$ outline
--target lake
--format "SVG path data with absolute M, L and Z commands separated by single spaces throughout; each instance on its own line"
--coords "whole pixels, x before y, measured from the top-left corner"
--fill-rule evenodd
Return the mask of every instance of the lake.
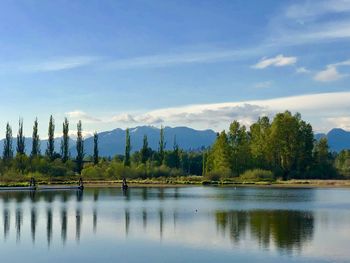
M 0 192 L 0 248 L 1 262 L 177 262 L 309 262 L 350 262 L 350 189 L 302 189 L 238 187 L 171 187 L 167 188 L 149 187 L 135 187 L 124 192 L 118 188 L 87 188 L 83 191 L 72 190 L 68 191 Z

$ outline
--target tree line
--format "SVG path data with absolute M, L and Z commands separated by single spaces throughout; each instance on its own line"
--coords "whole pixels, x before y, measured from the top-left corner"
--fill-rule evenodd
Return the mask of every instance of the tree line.
M 248 128 L 236 120 L 231 123 L 228 130 L 218 133 L 214 144 L 208 148 L 204 148 L 193 151 L 186 151 L 180 148 L 177 142 L 176 135 L 173 139 L 173 146 L 171 150 L 166 150 L 166 142 L 164 136 L 164 127 L 160 129 L 158 149 L 154 150 L 148 145 L 148 138 L 144 134 L 142 148 L 137 151 L 132 151 L 132 143 L 129 129 L 126 129 L 124 154 L 111 157 L 99 157 L 99 139 L 96 131 L 93 136 L 93 156 L 86 156 L 85 151 L 82 124 L 81 120 L 77 124 L 76 155 L 72 157 L 70 151 L 69 122 L 66 117 L 62 124 L 62 135 L 60 143 L 60 152 L 55 152 L 55 119 L 50 115 L 47 144 L 45 152 L 41 154 L 40 139 L 38 132 L 38 119 L 34 121 L 32 137 L 32 148 L 27 157 L 26 152 L 25 138 L 23 130 L 23 119 L 19 120 L 16 144 L 16 155 L 14 153 L 12 129 L 8 122 L 6 126 L 6 132 L 4 142 L 3 155 L 0 161 L 0 174 L 16 176 L 20 175 L 30 175 L 55 177 L 60 176 L 73 176 L 80 174 L 88 178 L 109 179 L 125 177 L 134 178 L 168 177 L 177 176 L 202 175 L 209 180 L 222 180 L 253 176 L 269 177 L 286 179 L 317 178 L 323 179 L 340 177 L 342 175 L 350 175 L 350 151 L 344 151 L 337 155 L 329 151 L 327 140 L 323 138 L 316 142 L 311 124 L 304 121 L 299 113 L 293 114 L 288 111 L 276 114 L 271 120 L 267 117 L 261 117 Z
M 186 152 L 180 149 L 174 136 L 174 143 L 173 150 L 165 150 L 166 143 L 164 137 L 164 128 L 160 128 L 160 133 L 159 146 L 157 150 L 153 150 L 148 144 L 148 137 L 144 135 L 142 148 L 138 151 L 132 152 L 130 133 L 129 129 L 126 129 L 125 146 L 125 150 L 124 155 L 117 155 L 113 158 L 99 156 L 99 141 L 97 131 L 93 136 L 93 156 L 86 156 L 85 152 L 82 125 L 81 120 L 77 124 L 77 138 L 75 142 L 76 152 L 76 156 L 72 157 L 70 151 L 69 121 L 66 117 L 62 124 L 62 136 L 60 142 L 60 152 L 55 152 L 55 132 L 56 128 L 55 121 L 52 114 L 49 120 L 47 142 L 45 152 L 41 154 L 41 142 L 38 130 L 38 121 L 36 118 L 33 125 L 32 142 L 32 147 L 30 152 L 27 157 L 26 150 L 25 138 L 23 130 L 23 119 L 19 120 L 16 144 L 16 150 L 14 152 L 12 128 L 8 122 L 6 125 L 6 132 L 4 141 L 3 154 L 0 166 L 0 173 L 5 174 L 11 171 L 14 175 L 18 172 L 22 174 L 35 173 L 52 176 L 81 174 L 92 173 L 98 177 L 101 174 L 110 174 L 110 168 L 117 164 L 118 167 L 123 166 L 124 173 L 133 173 L 134 167 L 138 171 L 135 176 L 139 177 L 156 176 L 160 176 L 172 174 L 176 175 L 191 174 L 202 174 L 202 156 L 199 152 L 191 151 Z M 141 169 L 141 166 L 148 168 Z M 86 168 L 86 173 L 82 171 Z M 126 177 L 130 175 L 125 174 Z
M 298 178 L 335 178 L 337 174 L 333 164 L 334 158 L 329 150 L 327 139 L 323 138 L 318 141 L 315 140 L 313 130 L 311 124 L 304 121 L 299 113 L 293 115 L 288 111 L 276 114 L 272 120 L 267 117 L 261 117 L 247 129 L 247 127 L 234 120 L 230 125 L 228 131 L 223 131 L 219 133 L 214 144 L 205 155 L 205 173 L 209 175 L 212 174 L 219 174 L 225 177 L 236 177 L 248 170 L 255 169 L 270 170 L 278 177 L 285 179 Z

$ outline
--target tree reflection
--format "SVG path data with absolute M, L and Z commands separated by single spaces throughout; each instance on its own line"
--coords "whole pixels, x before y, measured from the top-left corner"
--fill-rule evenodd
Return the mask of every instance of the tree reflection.
M 266 248 L 270 247 L 271 240 L 280 251 L 285 251 L 289 252 L 295 249 L 300 251 L 304 243 L 312 239 L 313 234 L 314 218 L 311 212 L 296 211 L 272 210 L 268 211 L 262 210 L 255 210 L 246 212 L 241 211 L 219 212 L 216 213 L 216 222 L 218 229 L 224 235 L 228 232 L 232 241 L 235 242 L 239 242 L 243 235 L 249 231 L 250 235 L 262 246 Z
M 82 217 L 80 208 L 79 208 L 77 209 L 76 210 L 76 241 L 79 242 L 80 240 L 81 233 L 81 229 Z
M 50 246 L 52 238 L 52 209 L 50 208 L 48 208 L 47 213 L 47 240 L 48 246 Z
M 4 211 L 3 216 L 4 232 L 4 238 L 6 239 L 8 235 L 10 228 L 10 213 L 8 208 L 5 208 Z
M 36 231 L 37 215 L 36 209 L 34 206 L 31 210 L 31 229 L 32 241 L 34 244 L 35 240 Z
M 61 212 L 61 239 L 63 243 L 64 244 L 65 244 L 67 237 L 67 214 L 66 207 L 63 207 L 62 211 Z
M 16 229 L 16 242 L 19 242 L 20 240 L 21 234 L 22 218 L 22 210 L 19 208 L 17 208 L 16 211 L 15 221 Z

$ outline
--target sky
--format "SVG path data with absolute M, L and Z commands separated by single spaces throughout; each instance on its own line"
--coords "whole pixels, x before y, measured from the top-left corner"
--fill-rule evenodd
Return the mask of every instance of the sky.
M 4 135 L 6 122 L 11 122 L 15 135 L 19 118 L 23 118 L 26 136 L 30 136 L 34 119 L 38 118 L 41 138 L 46 136 L 49 116 L 54 116 L 59 136 L 64 117 L 68 117 L 71 124 L 71 132 L 75 132 L 77 120 L 82 120 L 86 137 L 93 132 L 141 125 L 166 126 L 187 126 L 199 129 L 212 129 L 218 131 L 226 129 L 233 120 L 238 120 L 247 126 L 263 115 L 273 116 L 277 112 L 288 110 L 301 113 L 302 117 L 313 125 L 315 132 L 326 132 L 337 126 L 350 131 L 350 0 L 306 1 L 232 0 L 190 1 L 138 0 L 118 1 L 101 0 L 71 1 L 1 0 L 0 5 L 0 113 L 0 126 Z

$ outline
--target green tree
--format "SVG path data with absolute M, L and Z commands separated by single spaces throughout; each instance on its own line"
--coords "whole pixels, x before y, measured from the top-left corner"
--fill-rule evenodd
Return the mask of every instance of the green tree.
M 69 123 L 67 118 L 66 117 L 63 123 L 63 135 L 61 141 L 61 154 L 62 162 L 65 163 L 69 158 L 70 153 L 69 152 Z
M 13 157 L 12 139 L 12 129 L 8 122 L 7 124 L 6 127 L 6 133 L 4 143 L 3 158 L 5 162 L 6 162 L 10 161 Z
M 179 146 L 176 140 L 176 136 L 174 136 L 173 154 L 173 167 L 178 169 L 180 166 L 180 153 Z
M 327 138 L 322 138 L 317 142 L 315 143 L 314 150 L 314 161 L 315 161 L 313 169 L 311 175 L 312 178 L 324 179 L 333 178 L 337 176 L 336 172 L 333 165 L 332 155 L 330 154 L 329 149 Z
M 270 139 L 271 125 L 268 117 L 260 117 L 258 121 L 250 126 L 250 148 L 253 161 L 255 167 L 257 168 L 270 169 L 272 160 L 271 149 L 270 144 L 271 146 Z
M 161 126 L 160 133 L 159 148 L 158 150 L 160 162 L 161 165 L 163 163 L 165 154 L 165 148 L 166 144 L 165 146 L 164 133 L 164 128 L 165 127 Z
M 37 117 L 34 122 L 33 128 L 32 141 L 32 148 L 31 155 L 32 157 L 36 157 L 36 156 L 40 155 L 40 140 L 38 132 L 38 122 Z
M 94 164 L 97 165 L 99 161 L 99 157 L 98 142 L 98 136 L 97 132 L 95 132 L 93 137 L 94 143 L 93 158 Z
M 125 149 L 124 162 L 124 166 L 130 166 L 130 153 L 131 149 L 130 134 L 128 127 L 126 130 L 126 140 Z
M 54 119 L 52 115 L 51 114 L 50 118 L 48 130 L 48 139 L 47 144 L 46 155 L 50 161 L 54 160 L 55 156 L 54 135 L 55 128 Z
M 17 154 L 22 155 L 26 154 L 25 153 L 25 138 L 23 132 L 23 119 L 20 119 L 19 122 L 19 127 L 17 137 Z
M 77 172 L 80 174 L 83 168 L 84 154 L 85 156 L 84 149 L 84 142 L 82 132 L 82 123 L 80 119 L 77 125 L 77 135 L 76 148 L 77 152 L 76 161 Z
M 234 175 L 238 176 L 247 169 L 249 168 L 251 160 L 249 140 L 249 137 L 246 131 L 246 127 L 240 125 L 239 121 L 233 121 L 230 125 L 228 137 L 228 141 L 230 150 L 230 164 L 231 170 Z
M 151 149 L 149 148 L 147 135 L 144 135 L 143 140 L 143 144 L 142 148 L 140 152 L 141 156 L 141 161 L 143 164 L 147 164 L 146 163 L 150 157 L 151 153 Z
M 225 131 L 222 131 L 218 136 L 212 147 L 207 160 L 207 167 L 206 171 L 208 172 L 213 171 L 224 171 L 226 172 L 230 170 L 230 150 L 227 135 Z

